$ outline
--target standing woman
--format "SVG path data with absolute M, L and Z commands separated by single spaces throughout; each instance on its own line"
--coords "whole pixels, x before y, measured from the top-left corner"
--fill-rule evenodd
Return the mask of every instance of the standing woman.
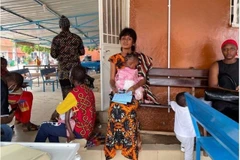
M 129 159 L 138 160 L 139 143 L 138 138 L 139 137 L 138 132 L 138 125 L 136 111 L 140 102 L 133 100 L 131 104 L 122 104 L 111 102 L 108 113 L 109 119 L 108 117 L 108 122 L 106 138 L 104 149 L 105 153 L 106 159 L 110 159 L 114 157 L 116 153 L 115 149 L 122 149 L 122 155 Z M 121 52 L 114 55 L 109 58 L 110 66 L 110 84 L 113 94 L 118 92 L 115 82 L 115 77 L 117 70 L 123 68 L 124 57 L 129 53 L 133 53 L 138 55 L 139 63 L 137 67 L 138 71 L 138 75 L 144 78 L 134 85 L 127 90 L 134 93 L 137 88 L 143 87 L 145 91 L 145 95 L 143 97 L 143 102 L 150 103 L 158 104 L 154 95 L 150 92 L 148 84 L 149 84 L 148 79 L 147 73 L 152 66 L 152 59 L 146 56 L 142 53 L 135 52 L 135 46 L 137 38 L 136 32 L 131 28 L 126 28 L 121 31 L 119 36 L 121 47 Z

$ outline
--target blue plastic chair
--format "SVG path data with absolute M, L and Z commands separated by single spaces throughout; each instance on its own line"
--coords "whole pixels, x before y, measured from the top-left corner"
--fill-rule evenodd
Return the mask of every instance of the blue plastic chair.
M 45 84 L 51 84 L 52 86 L 52 90 L 54 93 L 55 89 L 55 82 L 58 89 L 58 73 L 56 69 L 54 68 L 48 68 L 46 69 L 42 69 L 40 70 L 42 79 L 43 81 L 43 92 L 45 92 Z M 55 77 L 56 78 L 51 78 L 51 77 Z

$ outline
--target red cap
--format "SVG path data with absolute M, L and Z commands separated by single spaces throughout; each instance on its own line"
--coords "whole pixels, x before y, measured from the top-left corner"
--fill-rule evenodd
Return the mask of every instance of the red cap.
M 221 46 L 222 49 L 225 45 L 230 44 L 235 45 L 238 50 L 238 45 L 236 41 L 232 39 L 227 39 L 229 40 L 224 41 Z

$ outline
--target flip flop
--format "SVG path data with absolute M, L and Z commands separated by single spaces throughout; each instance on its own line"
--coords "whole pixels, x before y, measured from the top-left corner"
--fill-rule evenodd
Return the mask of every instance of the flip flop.
M 14 122 L 17 126 L 17 124 L 21 124 L 22 123 L 18 120 L 14 120 L 16 121 Z
M 37 131 L 39 129 L 39 125 L 37 125 L 30 123 L 32 124 L 29 124 L 25 127 L 23 129 L 24 132 L 35 131 Z

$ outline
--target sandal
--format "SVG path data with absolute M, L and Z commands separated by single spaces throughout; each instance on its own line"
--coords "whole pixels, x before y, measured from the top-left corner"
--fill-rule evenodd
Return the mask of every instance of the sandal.
M 21 124 L 21 122 L 20 121 L 15 119 L 15 120 L 14 124 L 18 125 L 16 124 Z
M 25 132 L 32 131 L 37 131 L 39 129 L 39 125 L 35 125 L 35 124 L 30 123 L 28 124 L 27 125 L 23 127 L 23 131 Z

